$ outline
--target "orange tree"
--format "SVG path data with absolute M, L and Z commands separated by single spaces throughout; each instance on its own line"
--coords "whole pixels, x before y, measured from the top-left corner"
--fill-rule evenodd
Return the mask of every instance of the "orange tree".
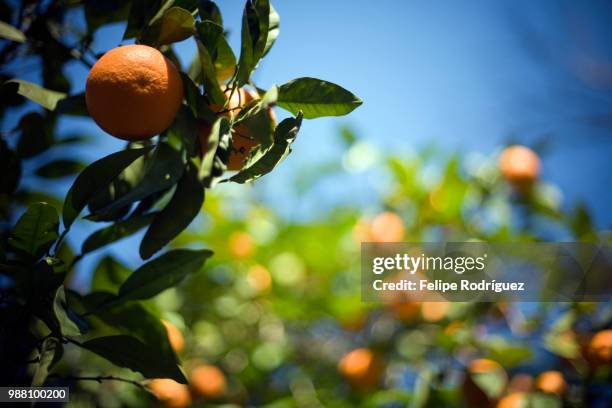
M 14 208 L 30 204 L 13 226 L 3 225 L 0 259 L 2 279 L 1 311 L 3 320 L 1 335 L 2 385 L 41 385 L 53 380 L 48 373 L 61 362 L 64 349 L 76 348 L 151 378 L 167 378 L 183 384 L 187 382 L 178 360 L 180 336 L 144 305 L 147 301 L 197 271 L 213 253 L 210 249 L 173 249 L 142 265 L 134 271 L 116 270 L 114 275 L 95 279 L 94 291 L 82 297 L 63 285 L 77 262 L 94 251 L 146 227 L 140 247 L 140 257 L 146 261 L 172 241 L 199 214 L 207 191 L 220 182 L 246 183 L 268 174 L 289 152 L 304 119 L 347 114 L 361 104 L 359 98 L 336 84 L 313 78 L 301 78 L 263 90 L 249 78 L 279 35 L 279 16 L 267 0 L 246 1 L 242 20 L 240 49 L 237 58 L 227 41 L 220 9 L 211 1 L 99 1 L 19 2 L 12 7 L 2 2 L 0 36 L 6 39 L 0 52 L 0 61 L 8 67 L 23 55 L 40 57 L 43 73 L 42 84 L 3 77 L 3 114 L 13 114 L 10 108 L 24 103 L 22 96 L 44 107 L 21 116 L 16 127 L 2 136 L 2 209 L 10 225 Z M 100 159 L 86 167 L 71 159 L 56 160 L 36 170 L 36 175 L 53 178 L 79 172 L 61 206 L 61 224 L 53 199 L 36 202 L 41 195 L 31 190 L 15 194 L 21 175 L 21 164 L 53 147 L 76 141 L 57 138 L 54 129 L 60 115 L 90 115 L 106 132 L 129 141 L 125 149 Z M 89 50 L 95 31 L 105 23 L 127 20 L 124 40 L 134 40 L 136 45 L 118 46 L 99 58 Z M 64 239 L 85 208 L 88 222 L 111 222 L 88 237 L 73 256 Z M 91 68 L 85 93 L 69 95 L 70 81 L 63 75 L 63 65 L 75 59 Z M 183 71 L 171 44 L 190 38 L 196 42 L 198 52 L 188 70 Z M 83 9 L 88 30 L 77 38 L 66 31 L 66 13 L 77 8 Z M 284 108 L 294 115 L 276 124 L 273 107 Z M 163 400 L 175 395 L 187 398 L 183 388 L 162 389 Z M 212 392 L 206 378 L 195 383 L 203 393 Z M 198 378 L 214 371 L 198 371 Z M 235 173 L 227 175 L 228 164 Z M 220 376 L 217 388 L 223 388 Z

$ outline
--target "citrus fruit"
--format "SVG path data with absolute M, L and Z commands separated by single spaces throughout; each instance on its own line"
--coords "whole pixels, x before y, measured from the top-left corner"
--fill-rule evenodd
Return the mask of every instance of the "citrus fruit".
M 148 386 L 151 391 L 162 404 L 164 407 L 171 408 L 181 408 L 189 406 L 191 403 L 191 397 L 188 387 L 173 380 L 164 378 L 165 379 L 153 379 Z
M 604 365 L 612 363 L 612 329 L 601 331 L 595 334 L 588 344 L 587 352 L 587 356 L 590 361 L 597 365 Z
M 538 179 L 540 171 L 540 160 L 537 154 L 532 150 L 524 146 L 515 145 L 506 148 L 501 154 L 498 160 L 498 167 L 503 177 L 509 182 L 517 188 L 522 189 L 529 186 Z
M 174 325 L 166 320 L 161 320 L 166 329 L 168 337 L 169 342 L 173 350 L 178 354 L 182 352 L 184 348 L 184 338 L 182 334 L 178 328 Z
M 500 400 L 496 406 L 498 408 L 526 408 L 530 406 L 528 399 L 527 394 L 522 392 L 515 392 L 506 396 Z
M 547 371 L 542 373 L 537 377 L 536 384 L 536 388 L 546 393 L 556 394 L 560 396 L 563 395 L 567 387 L 565 380 L 562 373 L 558 371 Z
M 190 381 L 191 387 L 194 393 L 205 398 L 214 399 L 221 397 L 225 394 L 227 386 L 225 376 L 221 370 L 215 366 L 211 365 L 200 365 L 191 370 Z
M 179 72 L 173 63 L 155 48 L 143 45 L 127 45 L 112 49 L 102 56 L 91 69 L 86 82 L 86 103 L 89 114 L 102 129 L 113 136 L 129 141 L 148 139 L 169 127 L 179 110 L 183 97 L 183 85 Z
M 338 364 L 338 370 L 355 388 L 362 389 L 372 388 L 379 383 L 382 371 L 382 365 L 379 359 L 373 353 L 370 349 L 364 348 L 359 348 L 350 352 L 343 356 Z

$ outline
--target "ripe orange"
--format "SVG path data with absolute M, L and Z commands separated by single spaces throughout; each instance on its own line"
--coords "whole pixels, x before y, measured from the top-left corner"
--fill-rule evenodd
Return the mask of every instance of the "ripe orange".
M 526 408 L 531 405 L 529 404 L 527 394 L 522 392 L 515 392 L 506 396 L 500 400 L 496 406 L 498 408 Z
M 438 301 L 436 302 L 423 302 L 421 305 L 421 312 L 423 319 L 428 322 L 438 322 L 446 317 L 450 308 L 450 303 L 446 301 Z
M 537 154 L 532 150 L 524 146 L 515 145 L 506 148 L 501 154 L 498 160 L 498 167 L 503 177 L 517 188 L 522 189 L 529 187 L 532 183 L 538 179 L 540 171 L 540 160 Z
M 366 348 L 358 348 L 343 356 L 338 364 L 338 371 L 350 382 L 352 386 L 358 389 L 366 389 L 374 387 L 380 382 L 383 367 L 379 359 L 374 355 L 372 351 Z
M 149 382 L 148 387 L 161 403 L 164 407 L 171 408 L 183 408 L 189 406 L 191 403 L 191 398 L 189 388 L 185 385 L 177 382 L 171 379 L 155 379 Z
M 230 252 L 234 257 L 243 259 L 249 257 L 253 254 L 255 250 L 255 246 L 253 240 L 249 234 L 245 232 L 233 232 L 229 238 L 228 245 Z
M 272 283 L 272 278 L 268 270 L 263 266 L 258 264 L 252 266 L 248 269 L 247 276 L 247 281 L 249 285 L 259 293 L 265 293 L 269 291 L 271 287 Z
M 365 242 L 398 242 L 402 240 L 404 236 L 405 230 L 404 224 L 401 218 L 396 214 L 389 211 L 385 211 L 375 216 L 371 221 L 364 218 L 360 219 L 355 226 L 354 231 L 354 238 L 358 243 Z
M 612 329 L 608 329 L 599 332 L 595 334 L 589 343 L 587 350 L 587 359 L 596 365 L 606 365 L 612 363 Z
M 216 399 L 221 397 L 226 393 L 227 385 L 225 376 L 221 370 L 215 366 L 209 365 L 200 365 L 191 370 L 190 382 L 193 392 L 198 395 L 210 399 Z
M 174 325 L 166 320 L 162 320 L 167 332 L 169 342 L 173 350 L 178 354 L 182 352 L 184 348 L 184 338 L 182 334 L 178 328 Z
M 258 141 L 254 137 L 250 128 L 245 123 L 238 123 L 232 130 L 232 145 L 227 170 L 235 171 L 239 170 L 244 166 L 246 159 L 253 148 L 258 145 Z M 223 84 L 222 89 L 229 100 L 225 107 L 213 104 L 209 107 L 220 116 L 222 114 L 229 118 L 238 114 L 245 105 L 249 104 L 259 97 L 244 88 L 236 89 L 232 91 Z M 199 126 L 199 137 L 202 154 L 204 154 L 211 129 L 211 124 L 204 121 L 200 121 Z M 276 117 L 272 108 L 268 106 L 267 113 L 268 119 L 274 126 L 276 123 Z
M 155 48 L 143 45 L 127 45 L 111 49 L 96 62 L 89 73 L 86 84 L 86 102 L 89 113 L 98 125 L 108 133 L 118 138 L 132 141 L 147 139 L 163 131 L 170 126 L 180 107 L 183 97 L 183 84 L 179 73 L 174 64 Z
M 567 388 L 567 385 L 564 378 L 562 373 L 558 371 L 547 371 L 542 373 L 537 377 L 536 384 L 536 388 L 546 393 L 556 394 L 560 396 L 564 394 Z

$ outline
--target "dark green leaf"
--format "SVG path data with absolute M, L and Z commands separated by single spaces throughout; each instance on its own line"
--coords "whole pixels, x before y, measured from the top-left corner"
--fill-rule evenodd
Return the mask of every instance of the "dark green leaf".
M 226 80 L 232 76 L 236 69 L 236 58 L 225 36 L 221 36 L 218 41 L 216 52 L 214 60 L 214 65 L 218 82 Z
M 53 121 L 37 112 L 32 112 L 25 115 L 21 118 L 17 127 L 22 132 L 17 145 L 17 153 L 20 158 L 25 159 L 35 156 L 49 149 L 54 143 L 54 138 L 52 130 L 53 125 Z
M 200 0 L 198 6 L 199 14 L 202 21 L 208 20 L 213 22 L 221 26 L 223 26 L 222 16 L 220 10 L 213 1 L 207 0 Z
M 53 306 L 53 311 L 56 318 L 62 335 L 67 336 L 79 336 L 87 331 L 87 323 L 81 317 L 68 307 L 65 293 L 63 285 L 57 289 Z
M 80 162 L 72 160 L 66 159 L 60 159 L 46 164 L 38 168 L 35 172 L 37 176 L 45 178 L 60 178 L 72 175 L 77 173 L 81 171 L 85 166 L 85 165 Z
M 25 97 L 49 110 L 53 111 L 60 100 L 66 97 L 65 93 L 50 90 L 33 83 L 23 80 L 13 79 L 6 82 L 4 86 L 15 87 L 17 93 Z
M 9 148 L 5 141 L 0 139 L 0 171 L 2 175 L 2 179 L 0 181 L 0 194 L 10 194 L 14 193 L 18 186 L 21 178 L 22 167 L 21 166 L 21 161 L 16 152 Z
M 82 347 L 91 351 L 108 360 L 118 366 L 127 368 L 141 373 L 147 378 L 170 378 L 181 383 L 187 383 L 186 379 L 174 360 L 169 358 L 165 355 L 160 353 L 159 349 L 146 344 L 132 336 L 122 335 L 95 338 L 84 343 L 83 342 Z
M 212 57 L 216 51 L 219 40 L 223 35 L 223 30 L 221 26 L 209 21 L 196 23 L 196 30 L 199 41 L 197 42 L 198 50 L 202 72 L 202 80 L 206 94 L 210 101 L 220 106 L 225 105 L 225 96 L 221 90 L 217 79 L 217 75 Z
M 141 31 L 148 26 L 151 21 L 160 10 L 162 4 L 162 0 L 132 0 L 127 23 L 126 29 L 123 36 L 123 40 L 139 36 Z
M 69 228 L 79 214 L 94 195 L 104 189 L 131 163 L 149 151 L 151 147 L 136 149 L 129 149 L 114 153 L 99 160 L 93 163 L 81 172 L 70 189 L 65 200 L 63 210 L 63 220 L 65 228 Z
M 304 118 L 309 119 L 325 116 L 341 116 L 349 113 L 362 104 L 362 100 L 347 90 L 333 83 L 313 78 L 306 77 L 296 79 L 280 86 L 279 88 L 278 101 L 279 106 L 295 114 L 299 111 L 304 112 Z
M 177 236 L 181 232 L 185 229 L 198 214 L 204 200 L 204 189 L 198 178 L 198 173 L 195 167 L 190 163 L 182 177 L 178 183 L 172 199 L 160 213 L 156 215 L 145 235 L 140 246 L 140 254 L 143 259 L 147 259 Z
M 59 114 L 79 116 L 89 116 L 86 104 L 85 96 L 84 92 L 77 94 L 68 96 L 58 101 L 56 111 Z
M 295 139 L 301 125 L 302 117 L 300 112 L 296 118 L 288 118 L 282 121 L 275 130 L 273 143 L 269 148 L 258 149 L 255 153 L 250 156 L 244 168 L 230 179 L 230 180 L 241 184 L 250 181 L 254 180 L 268 173 L 291 152 L 290 146 Z
M 128 303 L 113 307 L 100 307 L 94 314 L 106 323 L 111 326 L 118 329 L 122 334 L 126 334 L 134 337 L 146 344 L 158 350 L 164 357 L 168 361 L 172 360 L 176 361 L 176 357 L 169 342 L 166 328 L 159 319 L 139 302 L 128 302 Z
M 189 11 L 179 7 L 171 7 L 164 11 L 162 16 L 158 19 L 147 29 L 143 35 L 143 43 L 158 46 L 182 41 L 190 37 L 193 33 L 194 29 L 195 19 Z
M 40 359 L 37 365 L 36 370 L 33 376 L 31 384 L 32 387 L 39 387 L 43 385 L 47 377 L 50 368 L 56 359 L 56 354 L 61 353 L 62 345 L 56 337 L 48 337 L 42 342 L 39 359 Z
M 0 20 L 0 37 L 5 39 L 17 42 L 22 43 L 26 41 L 25 35 L 18 29 Z
M 24 215 L 20 218 L 12 231 L 8 241 L 12 247 L 25 252 L 36 258 L 40 258 L 51 246 L 55 242 L 58 237 L 58 231 L 59 221 L 56 209 L 52 206 L 46 203 L 37 203 L 30 206 Z
M 206 260 L 212 255 L 212 251 L 208 250 L 191 250 L 181 249 L 168 252 L 138 268 L 123 284 L 119 290 L 119 298 L 122 300 L 137 300 L 150 298 L 167 289 L 180 283 L 188 274 L 196 272 L 200 269 Z
M 91 290 L 96 291 L 117 293 L 120 286 L 128 277 L 130 275 L 131 271 L 111 257 L 107 256 L 100 260 L 94 271 L 92 279 Z
M 210 187 L 214 178 L 222 175 L 226 168 L 226 164 L 229 157 L 229 147 L 231 135 L 231 129 L 227 118 L 221 117 L 216 120 L 211 128 L 211 132 L 207 140 L 207 146 L 202 148 L 206 152 L 203 157 L 200 167 L 198 176 L 205 187 Z
M 259 37 L 259 20 L 256 12 L 251 2 L 247 1 L 243 12 L 241 34 L 241 49 L 236 76 L 237 85 L 241 86 L 247 83 L 253 70 L 257 66 L 258 59 L 256 56 L 255 46 Z
M 142 199 L 173 186 L 183 174 L 184 168 L 184 164 L 180 153 L 171 147 L 166 143 L 160 143 L 154 152 L 151 160 L 146 164 L 146 170 L 144 176 L 131 190 L 94 214 L 104 216 Z
M 89 32 L 92 33 L 99 27 L 105 24 L 111 23 L 123 20 L 127 18 L 131 2 L 123 0 L 89 0 L 84 2 L 84 10 Z
M 116 222 L 109 226 L 96 231 L 89 236 L 84 242 L 82 246 L 81 253 L 84 254 L 94 251 L 106 245 L 113 243 L 131 235 L 148 225 L 149 225 L 156 215 L 155 212 L 143 215 L 131 217 L 126 220 Z

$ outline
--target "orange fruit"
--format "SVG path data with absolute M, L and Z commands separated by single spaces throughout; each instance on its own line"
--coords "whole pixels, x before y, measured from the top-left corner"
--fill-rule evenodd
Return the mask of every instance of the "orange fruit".
M 502 382 L 500 391 L 505 388 L 507 381 L 507 375 L 503 367 L 498 363 L 490 359 L 480 358 L 471 361 L 467 368 L 462 387 L 463 394 L 470 407 L 489 407 L 495 404 L 497 399 L 495 395 L 489 395 L 478 385 L 476 377 L 483 374 L 498 375 Z
M 215 366 L 211 365 L 199 365 L 192 370 L 190 376 L 190 383 L 194 394 L 210 399 L 216 399 L 221 397 L 226 393 L 227 385 L 225 376 L 221 370 Z
M 608 329 L 599 332 L 594 335 L 590 341 L 587 348 L 587 359 L 597 365 L 606 365 L 612 363 L 612 329 Z
M 501 154 L 498 160 L 498 166 L 501 173 L 505 179 L 516 187 L 520 189 L 528 187 L 538 179 L 540 171 L 540 160 L 537 154 L 532 150 L 524 146 L 515 145 L 506 148 Z
M 547 371 L 542 373 L 537 377 L 536 384 L 536 388 L 546 393 L 556 394 L 560 396 L 564 394 L 567 388 L 567 385 L 564 378 L 562 373 L 558 371 Z
M 171 379 L 154 379 L 149 382 L 148 386 L 151 391 L 162 404 L 164 407 L 171 408 L 181 408 L 189 406 L 191 403 L 191 398 L 189 388 L 185 385 L 177 382 Z
M 422 302 L 421 307 L 421 313 L 424 320 L 428 322 L 437 322 L 445 318 L 450 308 L 450 303 L 446 301 L 438 301 L 436 302 Z
M 366 348 L 358 348 L 343 356 L 338 364 L 338 370 L 355 388 L 364 389 L 375 387 L 380 381 L 383 367 L 379 359 L 374 355 L 372 351 Z
M 230 252 L 234 257 L 243 259 L 249 257 L 253 254 L 255 250 L 255 246 L 253 241 L 251 237 L 248 233 L 244 232 L 233 232 L 229 238 L 228 245 Z
M 379 214 L 371 221 L 370 231 L 372 242 L 397 242 L 402 240 L 404 236 L 405 230 L 403 220 L 396 214 L 388 211 Z
M 243 167 L 248 156 L 253 148 L 259 143 L 253 136 L 251 129 L 244 123 L 238 123 L 232 130 L 232 144 L 227 168 L 231 171 L 235 171 L 239 170 Z M 231 90 L 224 85 L 220 86 L 229 100 L 225 107 L 214 104 L 210 104 L 210 108 L 219 115 L 222 114 L 229 118 L 238 115 L 244 106 L 256 100 L 258 96 L 243 88 Z M 199 137 L 201 149 L 201 154 L 204 155 L 212 124 L 202 120 L 199 124 Z M 274 125 L 276 124 L 276 117 L 271 107 L 268 107 L 266 113 L 270 122 Z
M 415 321 L 418 317 L 421 309 L 421 304 L 420 302 L 405 300 L 397 300 L 388 304 L 388 308 L 390 309 L 391 313 L 395 315 L 397 319 L 398 319 L 405 323 L 409 323 Z
M 253 265 L 248 269 L 247 276 L 247 281 L 249 285 L 253 288 L 259 293 L 264 293 L 269 291 L 272 284 L 272 280 L 271 276 L 269 272 L 264 266 L 260 265 Z
M 166 329 L 168 337 L 169 342 L 173 350 L 178 354 L 182 352 L 184 348 L 184 338 L 182 334 L 178 328 L 174 325 L 166 320 L 161 320 Z
M 527 408 L 529 405 L 527 394 L 522 392 L 515 392 L 506 396 L 500 400 L 496 406 L 498 408 Z
M 89 114 L 104 131 L 118 138 L 131 141 L 147 139 L 167 129 L 175 118 L 183 99 L 183 85 L 179 72 L 173 63 L 155 48 L 143 45 L 127 45 L 111 49 L 96 62 L 89 73 L 86 84 L 86 103 Z

